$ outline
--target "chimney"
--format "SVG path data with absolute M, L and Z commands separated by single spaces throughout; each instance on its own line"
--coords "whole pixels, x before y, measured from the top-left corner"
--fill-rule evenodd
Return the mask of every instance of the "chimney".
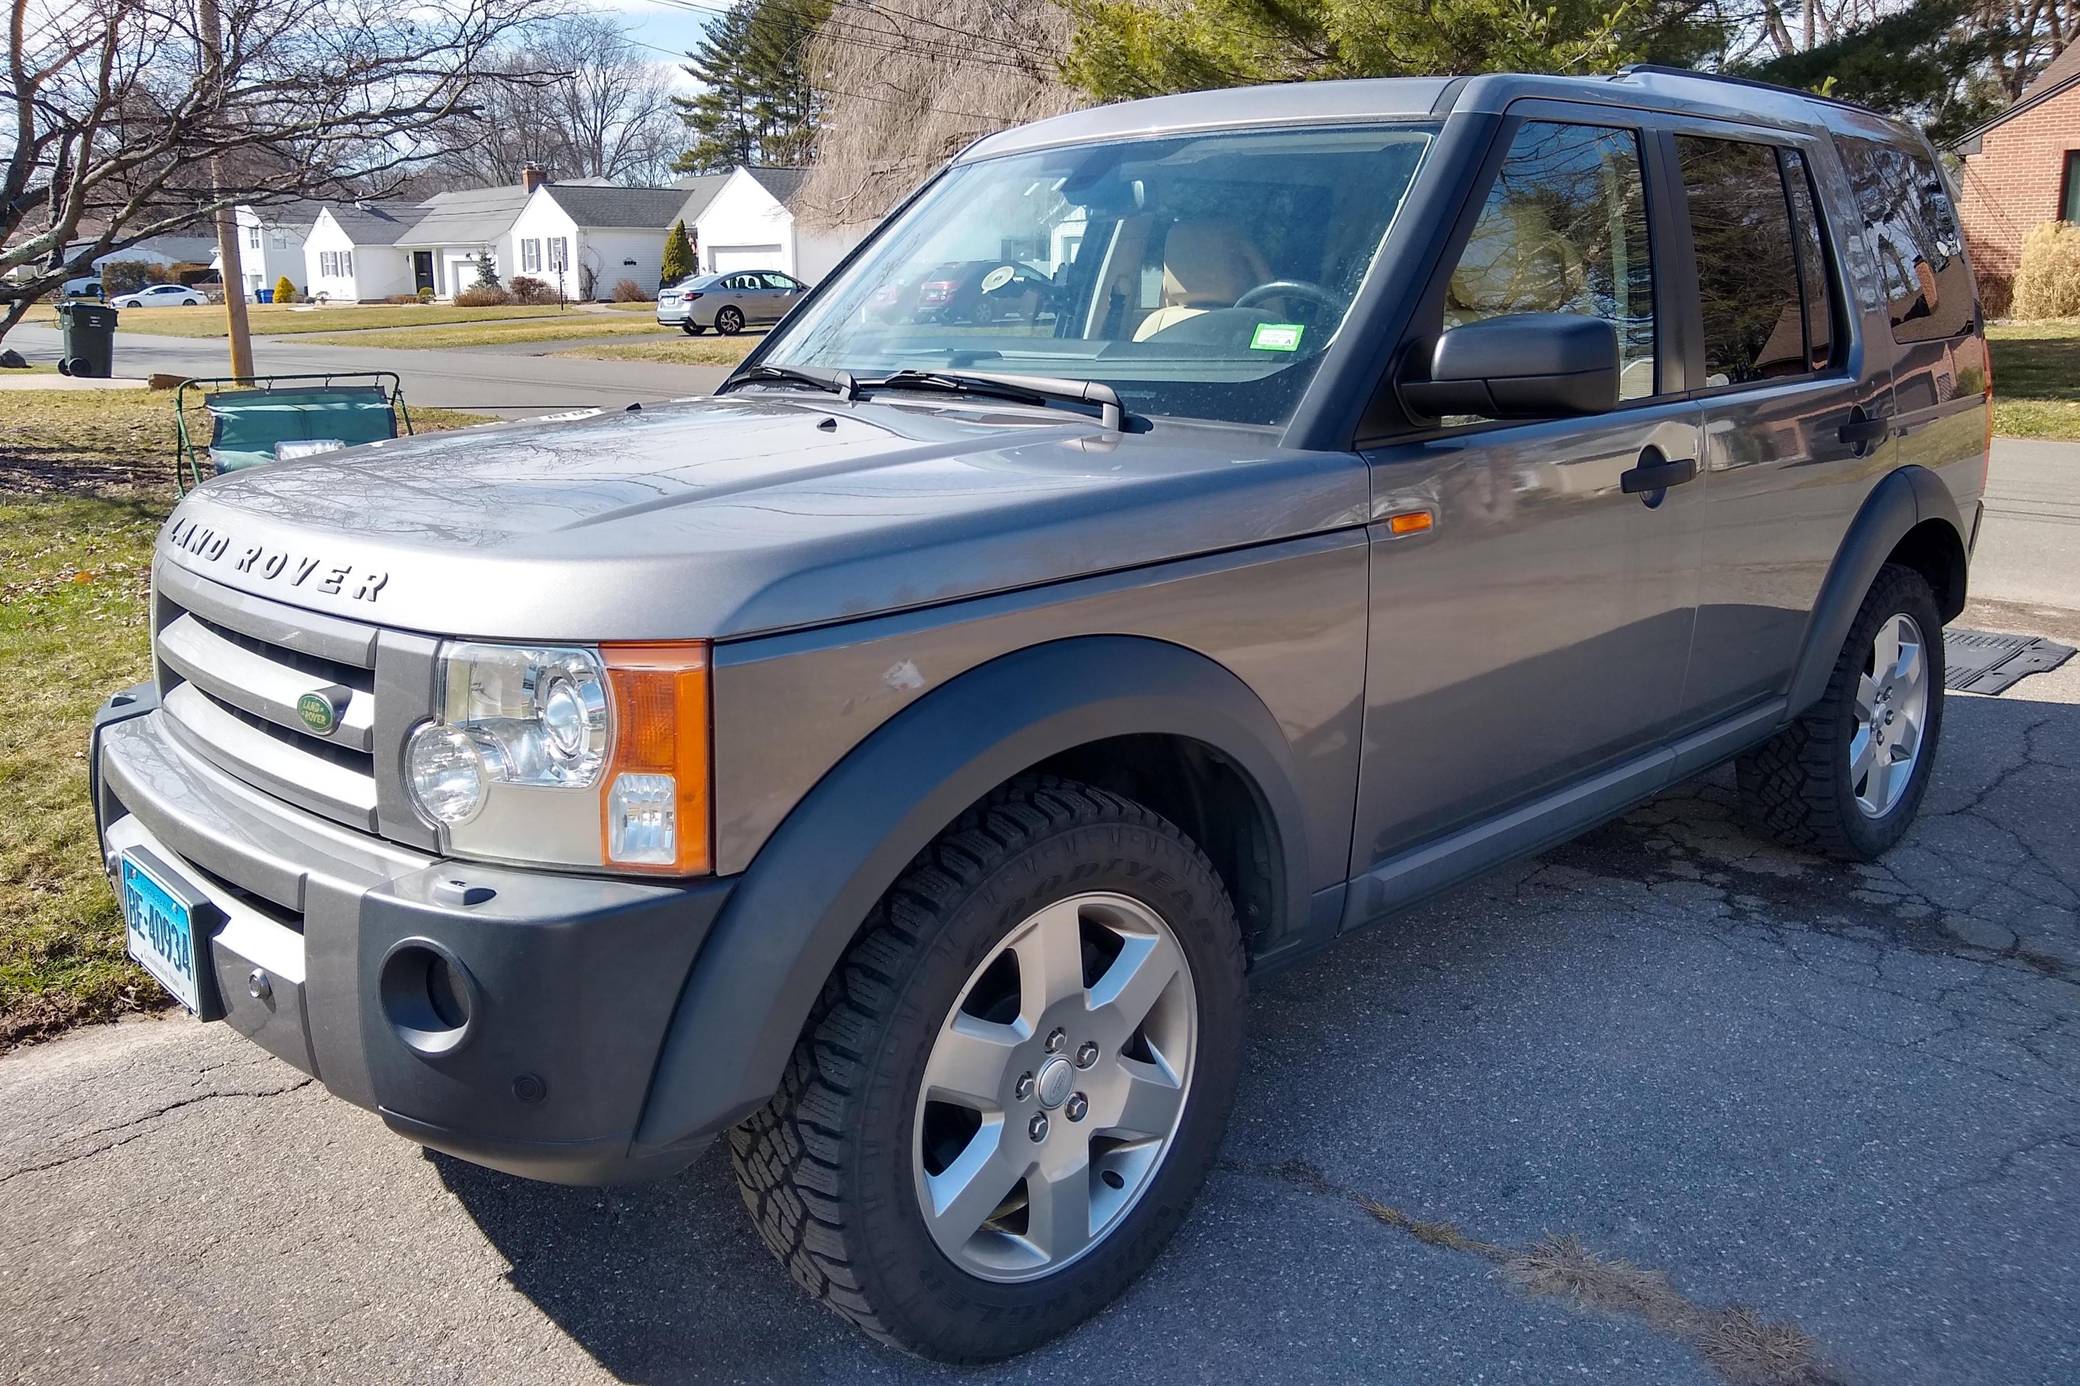
M 535 189 L 547 181 L 541 169 L 532 160 L 523 164 L 520 173 L 520 182 L 524 191 L 531 194 Z

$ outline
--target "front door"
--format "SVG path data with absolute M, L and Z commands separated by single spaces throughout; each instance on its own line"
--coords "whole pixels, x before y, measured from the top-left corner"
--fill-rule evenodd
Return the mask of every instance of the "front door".
M 1511 313 L 1572 313 L 1611 320 L 1620 339 L 1621 401 L 1610 413 L 1525 423 L 1464 416 L 1403 430 L 1366 451 L 1372 479 L 1371 629 L 1353 875 L 1378 874 L 1350 899 L 1355 913 L 1386 904 L 1410 852 L 1541 797 L 1615 777 L 1611 793 L 1661 769 L 1661 743 L 1685 720 L 1680 701 L 1698 596 L 1703 488 L 1680 483 L 1656 492 L 1627 492 L 1623 474 L 1644 464 L 1698 458 L 1700 409 L 1684 397 L 1684 374 L 1668 338 L 1675 297 L 1654 270 L 1670 237 L 1662 198 L 1649 199 L 1655 131 L 1624 115 L 1545 104 L 1503 122 L 1477 214 L 1464 219 L 1410 330 L 1418 350 L 1459 324 Z
M 430 293 L 436 291 L 434 257 L 431 251 L 423 250 L 413 252 L 413 270 L 416 290 Z

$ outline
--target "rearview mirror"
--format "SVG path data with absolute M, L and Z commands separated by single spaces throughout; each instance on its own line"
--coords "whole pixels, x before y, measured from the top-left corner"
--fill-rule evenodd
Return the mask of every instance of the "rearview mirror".
M 1449 329 L 1438 338 L 1427 363 L 1412 358 L 1399 384 L 1401 398 L 1412 413 L 1429 418 L 1460 415 L 1519 420 L 1585 415 L 1609 411 L 1618 403 L 1620 365 L 1617 332 L 1611 322 L 1574 313 L 1523 313 L 1486 318 Z

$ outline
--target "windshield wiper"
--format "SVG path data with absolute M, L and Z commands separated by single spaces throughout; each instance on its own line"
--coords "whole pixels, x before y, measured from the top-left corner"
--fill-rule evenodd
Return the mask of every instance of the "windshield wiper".
M 720 395 L 741 384 L 765 381 L 805 384 L 839 396 L 849 402 L 856 397 L 857 386 L 851 372 L 843 370 L 822 371 L 777 364 L 757 363 L 740 369 L 719 385 L 713 393 Z
M 995 398 L 1039 406 L 1097 405 L 1102 426 L 1115 431 L 1122 429 L 1125 414 L 1123 404 L 1114 388 L 1101 382 L 1016 374 L 938 371 L 903 369 L 881 378 L 856 381 L 857 390 L 898 389 L 931 390 Z

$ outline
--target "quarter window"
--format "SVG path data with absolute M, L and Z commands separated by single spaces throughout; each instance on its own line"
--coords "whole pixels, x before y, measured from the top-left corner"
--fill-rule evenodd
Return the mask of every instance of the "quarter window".
M 1773 147 L 1764 144 L 1683 136 L 1676 141 L 1694 243 L 1707 387 L 1744 383 L 1807 372 L 1803 302 L 1784 183 Z
M 1974 295 L 1956 217 L 1940 174 L 1930 157 L 1886 143 L 1854 137 L 1837 137 L 1859 209 L 1870 231 L 1895 340 L 1902 343 L 1934 340 L 1960 335 L 1972 327 L 1975 319 Z
M 1575 313 L 1611 321 L 1618 330 L 1621 356 L 1620 398 L 1652 396 L 1656 387 L 1656 337 L 1648 223 L 1638 137 L 1630 130 L 1534 121 L 1520 127 L 1447 286 L 1442 326 L 1446 329 L 1491 317 L 1517 313 Z

